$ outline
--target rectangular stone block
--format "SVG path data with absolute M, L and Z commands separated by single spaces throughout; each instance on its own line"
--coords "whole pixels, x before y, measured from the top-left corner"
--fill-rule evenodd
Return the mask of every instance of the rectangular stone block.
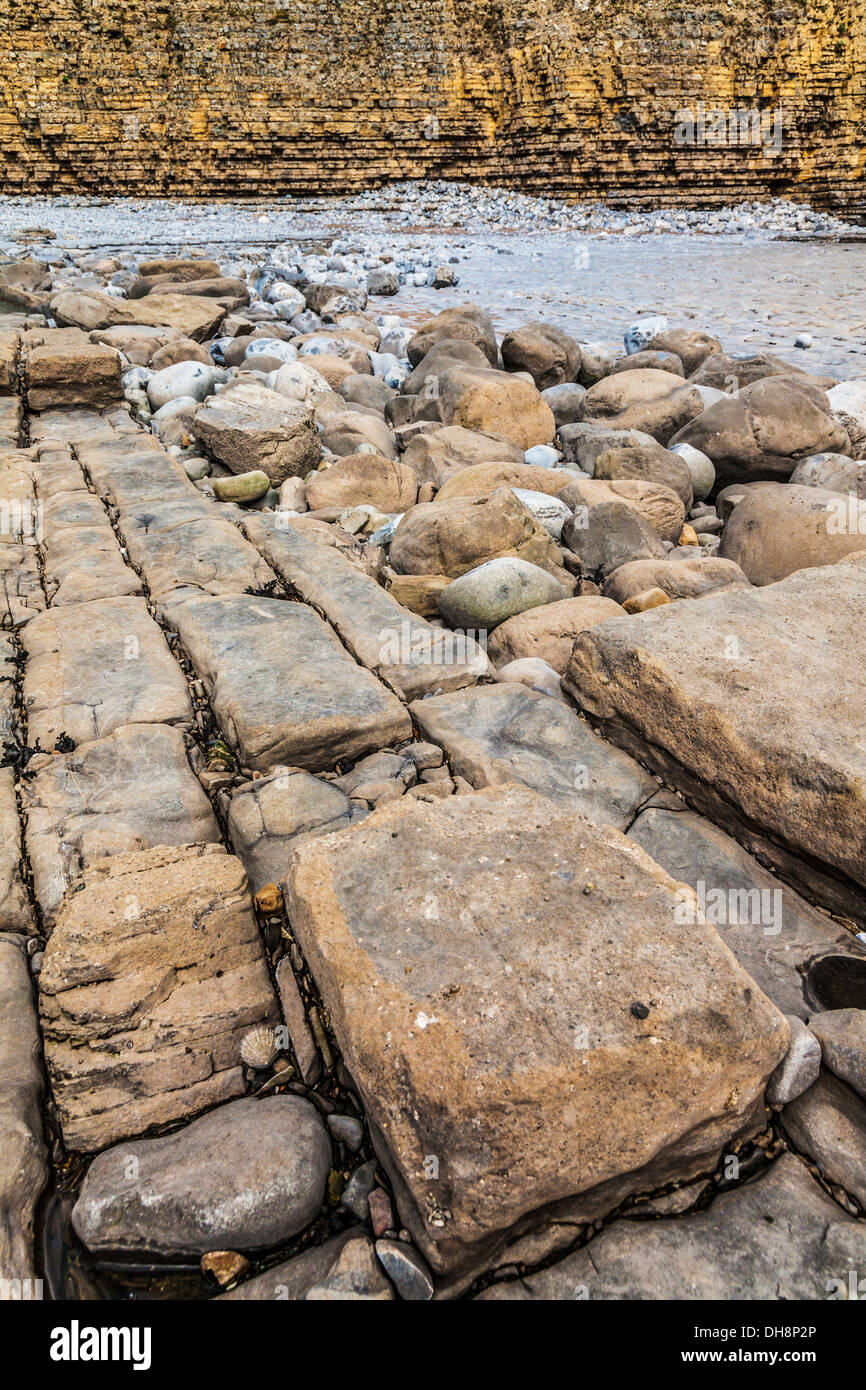
M 123 399 L 120 356 L 111 348 L 85 342 L 73 347 L 52 344 L 50 334 L 44 345 L 27 352 L 26 363 L 27 402 L 31 411 L 81 406 L 104 407 Z
M 160 604 L 165 623 L 175 628 L 194 667 L 205 684 L 220 727 L 240 750 L 243 763 L 255 770 L 266 770 L 280 764 L 314 771 L 332 768 L 338 763 L 411 736 L 411 720 L 398 698 L 348 655 L 329 627 L 311 609 L 291 601 L 249 596 L 191 596 L 181 593 Z
M 66 1145 L 72 1150 L 93 1151 L 242 1094 L 244 1086 L 239 1043 L 250 1026 L 280 1021 L 242 865 L 216 846 L 200 848 L 161 848 L 113 856 L 85 870 L 82 889 L 68 896 L 46 948 L 40 979 L 40 1012 L 48 1071 Z
M 80 744 L 71 754 L 37 756 L 31 760 L 21 789 L 27 824 L 26 843 L 44 924 L 52 927 L 64 892 L 80 873 L 97 859 L 158 846 L 220 842 L 220 832 L 207 797 L 188 760 L 183 732 L 170 726 L 141 724 L 120 727 L 106 738 Z
M 38 739 L 44 751 L 52 751 L 62 732 L 76 744 L 105 737 L 124 724 L 186 723 L 192 720 L 192 711 L 185 677 L 169 650 L 162 632 L 149 614 L 144 599 L 121 597 L 50 609 L 26 624 L 22 638 L 27 654 L 23 693 L 31 745 Z
M 842 881 L 830 904 L 866 920 L 866 715 L 863 696 L 866 638 L 862 615 L 866 589 L 866 569 L 845 561 L 837 565 L 802 571 L 765 588 L 734 588 L 588 629 L 578 636 L 562 683 L 579 704 L 601 720 L 609 736 L 655 765 L 722 824 L 759 831 L 789 856 L 783 866 L 812 892 L 817 878 L 823 894 L 832 891 L 827 877 Z M 803 873 L 788 861 L 793 857 L 806 862 Z
M 102 501 L 82 487 L 71 492 L 51 492 L 42 503 L 43 567 L 46 590 L 53 606 L 142 593 L 141 581 L 133 569 L 125 563 L 116 537 Z
M 763 1085 L 787 1049 L 788 1024 L 704 921 L 683 929 L 674 913 L 686 890 L 617 830 L 599 826 L 524 787 L 510 786 L 425 804 L 405 798 L 376 811 L 356 827 L 309 841 L 293 852 L 288 878 L 288 915 L 330 1015 L 331 1026 L 364 1102 L 376 1150 L 392 1177 L 401 1217 L 437 1272 L 452 1278 L 478 1267 L 512 1230 L 530 1228 L 552 1204 L 593 1199 L 597 1215 L 633 1193 L 703 1170 L 722 1146 L 763 1123 Z

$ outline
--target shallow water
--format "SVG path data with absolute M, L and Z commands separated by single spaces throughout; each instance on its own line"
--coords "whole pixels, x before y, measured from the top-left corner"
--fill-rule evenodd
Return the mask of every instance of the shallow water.
M 381 302 L 408 316 L 416 317 L 471 299 L 487 307 L 500 331 L 542 316 L 580 337 L 622 350 L 622 336 L 632 319 L 640 313 L 663 313 L 674 323 L 704 328 L 718 336 L 729 351 L 770 350 L 809 370 L 844 378 L 866 375 L 866 245 L 811 242 L 739 242 L 733 239 L 668 235 L 634 238 L 520 233 L 495 237 L 461 238 L 449 241 L 461 255 L 459 288 L 445 291 L 405 287 L 396 299 Z M 805 351 L 794 347 L 795 336 L 802 332 L 812 333 L 814 345 Z
M 533 318 L 548 318 L 574 334 L 618 349 L 630 321 L 640 313 L 665 313 L 671 322 L 705 328 L 719 336 L 727 350 L 746 352 L 767 349 L 791 358 L 799 367 L 844 378 L 866 375 L 866 241 L 772 240 L 766 235 L 701 235 L 694 232 L 596 235 L 578 231 L 505 230 L 488 224 L 473 232 L 436 223 L 436 210 L 426 213 L 428 224 L 409 231 L 390 225 L 388 213 L 341 202 L 307 205 L 299 201 L 198 204 L 167 201 L 120 200 L 95 204 L 72 199 L 0 199 L 0 244 L 24 226 L 46 226 L 56 231 L 56 240 L 33 249 L 43 257 L 62 250 L 153 254 L 192 251 L 228 263 L 234 259 L 264 261 L 273 248 L 290 242 L 302 250 L 316 238 L 326 245 L 334 239 L 399 258 L 430 252 L 436 265 L 456 256 L 459 287 L 442 291 L 405 285 L 395 298 L 371 298 L 370 311 L 401 314 L 411 321 L 470 299 L 488 308 L 500 332 Z M 794 349 L 794 337 L 804 332 L 814 336 L 812 348 Z

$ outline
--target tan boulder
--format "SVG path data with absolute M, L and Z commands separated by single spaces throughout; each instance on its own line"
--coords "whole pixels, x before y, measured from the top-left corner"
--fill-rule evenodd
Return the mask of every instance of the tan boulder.
M 866 502 L 851 494 L 841 494 L 813 487 L 790 484 L 776 484 L 749 493 L 735 508 L 722 535 L 720 556 L 739 565 L 753 585 L 771 584 L 799 570 L 836 563 L 855 551 L 866 552 Z
M 623 604 L 624 611 L 628 614 L 644 612 L 668 604 L 673 601 L 666 592 L 657 586 L 637 593 Z
M 662 539 L 676 542 L 682 529 L 686 513 L 684 502 L 674 489 L 663 484 L 633 478 L 604 480 L 594 478 L 585 480 L 574 479 L 557 494 L 574 512 L 580 507 L 588 508 L 602 501 L 620 500 L 631 506 L 649 523 Z
M 405 394 L 415 395 L 423 392 L 429 377 L 436 377 L 449 368 L 460 364 L 472 367 L 485 368 L 491 364 L 482 349 L 468 340 L 454 339 L 442 339 L 434 344 L 413 369 L 404 382 L 401 389 Z
M 581 350 L 576 340 L 559 328 L 544 322 L 533 322 L 508 332 L 502 340 L 501 351 L 503 362 L 508 370 L 529 372 L 540 391 L 565 382 L 575 382 L 581 365 Z
M 362 451 L 371 451 L 390 459 L 396 458 L 396 446 L 392 435 L 386 423 L 381 417 L 350 409 L 327 415 L 322 425 L 321 440 L 323 446 L 338 456 L 352 455 Z
M 320 454 L 319 438 L 311 411 L 254 381 L 245 381 L 231 386 L 208 398 L 197 411 L 192 426 L 195 438 L 217 459 L 234 473 L 244 473 L 260 469 L 267 474 L 273 485 L 277 486 L 290 476 L 302 476 L 319 462 Z
M 550 443 L 556 434 L 556 425 L 552 410 L 533 383 L 519 376 L 494 370 L 458 366 L 450 368 L 437 378 L 439 394 L 437 403 L 441 419 L 447 423 L 458 425 L 470 430 L 500 434 L 525 450 L 537 445 Z
M 50 334 L 45 344 L 27 352 L 26 365 L 27 397 L 29 409 L 38 412 L 59 408 L 82 407 L 100 408 L 120 402 L 123 398 L 120 357 L 114 349 L 86 342 L 74 346 L 52 345 Z
M 736 585 L 748 586 L 749 580 L 737 564 L 728 559 L 701 555 L 673 561 L 666 559 L 641 559 L 624 563 L 607 576 L 604 586 L 605 595 L 621 604 L 649 590 L 660 589 L 672 599 L 689 599 L 699 597 L 714 590 Z
M 472 465 L 459 471 L 444 482 L 437 495 L 437 500 L 443 501 L 459 497 L 490 495 L 497 487 L 521 488 L 528 491 L 541 492 L 551 496 L 561 496 L 571 483 L 576 481 L 573 474 L 569 471 L 524 464 L 518 460 L 512 463 L 495 462 Z
M 594 480 L 613 482 L 627 479 L 636 479 L 654 483 L 673 489 L 682 501 L 686 510 L 690 510 L 694 499 L 693 486 L 691 474 L 684 460 L 678 455 L 658 445 L 633 444 L 605 449 L 596 457 L 593 475 Z
M 829 389 L 834 383 L 834 378 L 814 375 L 765 351 L 752 354 L 735 355 L 724 352 L 720 346 L 705 357 L 692 376 L 694 383 L 734 394 L 759 381 L 772 377 L 785 377 L 811 383 L 823 390 Z
M 328 353 L 322 353 L 308 356 L 304 361 L 304 365 L 310 365 L 324 380 L 331 389 L 336 391 L 344 380 L 350 376 L 357 375 L 360 369 L 353 365 L 347 358 Z
M 58 325 L 77 327 L 90 331 L 121 325 L 167 326 L 199 342 L 213 336 L 227 311 L 218 301 L 203 297 L 160 293 L 147 296 L 146 300 L 132 301 L 120 299 L 98 290 L 64 290 L 52 297 L 51 313 Z
M 121 325 L 91 331 L 89 337 L 91 342 L 114 348 L 123 353 L 132 365 L 149 366 L 155 354 L 162 348 L 176 341 L 192 346 L 192 340 L 186 338 L 170 327 L 137 324 Z M 207 359 L 208 365 L 213 365 L 213 361 L 208 353 Z M 196 352 L 206 351 L 195 344 Z
M 409 440 L 403 455 L 403 462 L 413 468 L 417 475 L 419 484 L 430 483 L 438 489 L 466 470 L 482 465 L 500 465 L 504 462 L 523 465 L 523 450 L 519 445 L 499 435 L 470 430 L 457 425 L 451 425 L 426 433 L 417 434 Z
M 446 575 L 403 575 L 390 571 L 387 575 L 386 584 L 388 591 L 397 602 L 416 614 L 426 617 L 439 617 L 439 597 L 452 580 Z
M 488 638 L 488 654 L 497 666 L 520 659 L 537 658 L 544 661 L 560 674 L 565 670 L 576 636 L 591 625 L 624 615 L 621 606 L 607 598 L 587 595 L 561 600 L 518 614 L 499 625 Z
M 717 487 L 723 488 L 729 483 L 770 479 L 780 481 L 789 478 L 799 460 L 820 452 L 848 452 L 849 442 L 845 430 L 832 415 L 827 395 L 809 380 L 772 375 L 740 390 L 738 395 L 718 402 L 679 430 L 670 443 L 689 444 L 707 455 L 715 466 Z
M 150 360 L 149 365 L 152 371 L 156 372 L 175 364 L 192 361 L 201 363 L 212 368 L 214 364 L 211 355 L 204 347 L 188 338 L 177 336 L 164 345 L 157 348 Z
M 407 511 L 398 525 L 390 550 L 391 565 L 397 573 L 422 575 L 441 574 L 453 579 L 489 560 L 503 556 L 516 556 L 540 567 L 573 590 L 573 580 L 563 568 L 559 549 L 546 530 L 538 524 L 530 511 L 509 488 L 495 490 L 490 498 L 463 498 L 417 505 Z
M 465 341 L 478 346 L 492 366 L 496 366 L 498 357 L 496 338 L 492 321 L 487 313 L 477 305 L 467 304 L 446 310 L 424 322 L 409 341 L 407 348 L 407 354 L 412 365 L 416 366 L 435 344 L 447 339 Z
M 370 504 L 385 513 L 404 512 L 415 503 L 417 492 L 417 478 L 413 470 L 402 463 L 377 454 L 360 453 L 343 457 L 326 469 L 321 469 L 310 476 L 306 485 L 306 498 L 309 509 L 314 511 L 337 506 L 345 508 L 363 504 Z
M 683 327 L 672 327 L 656 335 L 646 344 L 649 349 L 676 354 L 681 359 L 686 376 L 690 376 L 712 353 L 721 352 L 722 346 L 719 340 L 705 331 L 690 329 Z
M 665 445 L 674 434 L 705 409 L 699 390 L 676 374 L 649 368 L 631 371 L 623 371 L 604 378 L 589 389 L 584 400 L 584 421 L 602 423 L 615 430 L 635 429 L 645 432 Z

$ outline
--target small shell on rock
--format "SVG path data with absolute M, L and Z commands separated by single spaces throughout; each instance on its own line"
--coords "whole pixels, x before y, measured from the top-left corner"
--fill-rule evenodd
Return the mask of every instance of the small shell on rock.
M 267 1068 L 276 1058 L 279 1050 L 276 1041 L 274 1028 L 262 1025 L 254 1028 L 244 1035 L 240 1047 L 240 1055 L 243 1063 L 255 1069 L 260 1070 Z

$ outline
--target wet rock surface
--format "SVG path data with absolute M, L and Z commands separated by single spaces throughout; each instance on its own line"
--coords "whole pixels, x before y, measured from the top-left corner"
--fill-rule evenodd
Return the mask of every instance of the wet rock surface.
M 673 1221 L 644 1224 L 618 1223 L 580 1251 L 549 1270 L 518 1282 L 495 1285 L 480 1296 L 488 1300 L 563 1299 L 588 1296 L 593 1299 L 678 1299 L 821 1300 L 845 1287 L 840 1270 L 859 1269 L 866 1253 L 864 1228 L 834 1204 L 793 1155 L 785 1155 L 764 1176 L 742 1188 L 719 1196 L 708 1210 Z

